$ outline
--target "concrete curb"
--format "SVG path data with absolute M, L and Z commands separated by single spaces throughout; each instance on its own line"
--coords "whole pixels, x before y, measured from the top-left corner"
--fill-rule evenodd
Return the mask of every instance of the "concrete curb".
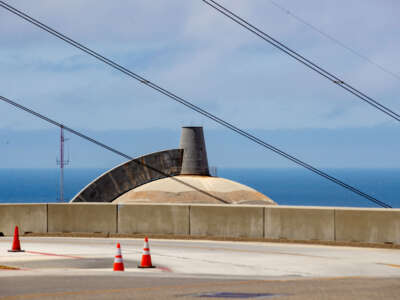
M 53 233 L 27 233 L 21 236 L 26 237 L 65 237 L 88 238 L 143 238 L 146 236 L 150 238 L 157 239 L 186 240 L 200 240 L 223 241 L 228 241 L 235 242 L 233 241 L 248 242 L 275 243 L 301 244 L 306 245 L 338 246 L 372 248 L 395 249 L 400 249 L 400 245 L 387 243 L 383 244 L 373 243 L 351 242 L 330 241 L 308 240 L 271 239 L 259 238 L 239 238 L 225 237 L 203 236 L 176 235 L 154 234 L 119 234 L 99 233 L 59 232 L 60 233 L 55 232 Z

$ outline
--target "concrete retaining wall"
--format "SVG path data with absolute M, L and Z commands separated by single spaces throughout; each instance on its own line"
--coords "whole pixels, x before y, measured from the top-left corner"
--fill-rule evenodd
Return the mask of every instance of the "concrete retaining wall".
M 117 205 L 98 203 L 99 204 L 89 203 L 81 204 L 80 202 L 76 204 L 48 204 L 48 232 L 90 232 L 113 233 L 117 233 Z
M 21 235 L 28 232 L 39 233 L 66 232 L 140 234 L 160 234 L 226 237 L 238 238 L 242 237 L 251 238 L 281 239 L 310 241 L 311 240 L 328 241 L 400 244 L 400 209 L 369 209 L 277 206 L 245 206 L 223 205 L 196 205 L 140 204 L 78 203 L 76 204 L 0 204 L 0 232 L 9 236 L 13 234 L 15 225 L 19 225 Z
M 24 234 L 26 232 L 44 233 L 47 232 L 47 204 L 0 204 L 0 231 L 5 235 L 13 235 L 15 226 L 19 226 L 19 230 L 20 234 Z
M 400 210 L 398 209 L 391 210 L 373 209 L 366 210 L 352 209 L 335 209 L 335 233 L 337 241 L 352 241 L 374 243 L 387 243 L 400 244 Z
M 129 233 L 162 234 L 189 235 L 189 205 L 154 205 L 120 204 L 118 207 L 118 233 L 122 233 L 129 234 Z
M 265 237 L 276 239 L 307 240 L 334 241 L 335 236 L 334 217 L 334 210 L 329 208 L 281 207 L 269 207 L 265 209 Z
M 210 205 L 194 205 L 190 207 L 190 235 L 207 236 L 234 237 L 240 237 L 263 238 L 263 213 L 264 208 L 262 207 L 223 206 L 217 205 L 214 206 Z

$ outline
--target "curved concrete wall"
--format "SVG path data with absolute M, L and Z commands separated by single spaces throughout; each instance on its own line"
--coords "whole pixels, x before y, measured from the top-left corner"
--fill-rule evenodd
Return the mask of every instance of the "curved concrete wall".
M 183 149 L 173 149 L 149 154 L 132 160 L 122 164 L 106 172 L 93 181 L 77 194 L 70 202 L 111 202 L 128 191 L 146 183 L 169 176 L 175 176 L 180 174 L 182 163 Z
M 13 235 L 14 226 L 19 225 L 21 234 L 28 232 L 38 233 L 65 232 L 139 234 L 160 234 L 183 235 L 234 238 L 251 238 L 308 241 L 324 241 L 357 242 L 383 244 L 387 243 L 400 245 L 400 209 L 375 209 L 308 207 L 274 206 L 199 205 L 184 205 L 116 204 L 104 203 L 100 204 L 82 203 L 72 204 L 0 204 L 0 231 L 5 235 Z

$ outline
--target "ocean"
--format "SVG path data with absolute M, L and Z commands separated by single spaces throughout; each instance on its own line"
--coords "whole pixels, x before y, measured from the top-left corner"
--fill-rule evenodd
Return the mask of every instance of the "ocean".
M 322 206 L 365 207 L 378 207 L 377 205 L 357 195 L 306 170 L 298 169 L 248 169 L 222 168 L 218 170 L 218 176 L 234 180 L 254 188 L 268 196 L 281 205 Z M 58 202 L 59 186 L 59 169 L 0 169 L 0 203 L 33 203 Z M 327 173 L 396 208 L 400 208 L 400 169 L 326 169 Z M 106 170 L 100 169 L 67 169 L 65 171 L 65 199 L 69 200 L 85 186 Z

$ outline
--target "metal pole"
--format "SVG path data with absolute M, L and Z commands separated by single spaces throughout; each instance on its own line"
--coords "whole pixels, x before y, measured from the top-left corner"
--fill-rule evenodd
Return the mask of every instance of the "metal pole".
M 64 202 L 64 133 L 63 131 L 64 129 L 62 125 L 60 127 L 61 131 L 60 138 L 60 202 Z

